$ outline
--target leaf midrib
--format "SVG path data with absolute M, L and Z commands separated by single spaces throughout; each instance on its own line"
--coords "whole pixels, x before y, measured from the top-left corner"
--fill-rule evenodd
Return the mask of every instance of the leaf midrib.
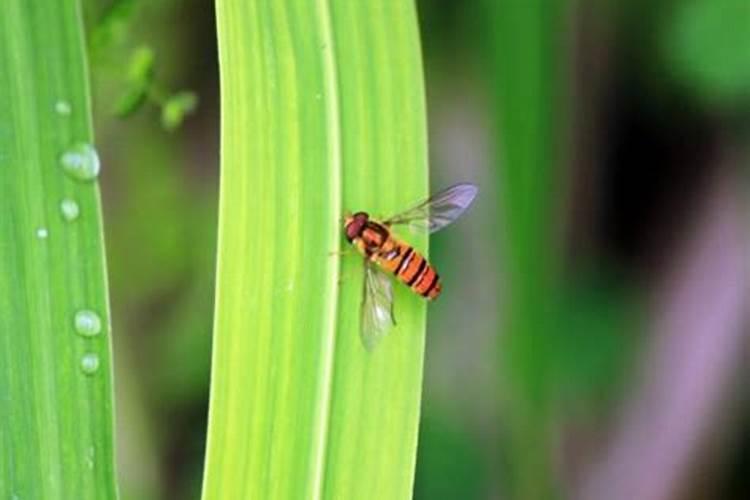
M 342 163 L 340 109 L 340 99 L 338 85 L 338 69 L 336 63 L 331 11 L 329 0 L 315 0 L 322 45 L 320 49 L 322 53 L 324 84 L 324 100 L 326 112 L 328 178 L 331 182 L 332 204 L 331 221 L 326 226 L 329 230 L 329 250 L 336 253 L 339 249 L 339 218 L 342 202 Z M 331 394 L 333 382 L 334 359 L 338 302 L 338 292 L 337 288 L 340 272 L 340 259 L 335 255 L 328 259 L 329 270 L 326 288 L 328 297 L 333 297 L 329 302 L 323 322 L 321 358 L 318 395 L 318 415 L 316 419 L 316 439 L 312 463 L 311 498 L 322 499 L 332 398 Z

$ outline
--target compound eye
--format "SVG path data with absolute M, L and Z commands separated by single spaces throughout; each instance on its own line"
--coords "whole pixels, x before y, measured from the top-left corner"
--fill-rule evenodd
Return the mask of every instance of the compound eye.
M 367 213 L 359 212 L 354 215 L 349 223 L 346 228 L 346 236 L 350 243 L 352 241 L 356 238 L 360 237 L 362 232 L 364 228 L 367 224 L 369 217 Z
M 356 218 L 346 226 L 346 236 L 348 241 L 351 242 L 360 235 L 362 228 L 364 224 L 362 223 L 360 219 Z

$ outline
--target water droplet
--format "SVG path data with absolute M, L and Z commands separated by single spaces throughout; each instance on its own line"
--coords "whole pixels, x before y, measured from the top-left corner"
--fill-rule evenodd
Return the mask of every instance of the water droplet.
M 316 93 L 315 95 L 315 99 L 318 100 L 320 100 L 322 98 L 322 94 L 320 93 Z
M 36 234 L 37 238 L 41 239 L 45 239 L 48 237 L 49 233 L 47 228 L 41 227 L 36 230 Z
M 74 320 L 76 332 L 82 336 L 87 337 L 93 337 L 99 335 L 102 329 L 102 325 L 100 317 L 94 312 L 90 310 L 81 310 L 76 313 Z
M 60 162 L 65 172 L 71 177 L 80 181 L 89 181 L 93 180 L 98 176 L 100 169 L 100 161 L 97 153 L 92 145 L 85 143 L 80 143 L 75 145 L 63 153 L 60 158 Z
M 81 369 L 85 375 L 91 375 L 95 374 L 98 370 L 100 364 L 98 355 L 94 353 L 85 353 L 81 359 L 80 364 Z M 93 457 L 89 460 L 91 460 L 91 465 L 93 468 Z
M 62 100 L 58 100 L 55 104 L 55 111 L 60 115 L 67 116 L 71 114 L 72 108 L 69 102 Z
M 80 211 L 79 205 L 72 199 L 67 198 L 62 200 L 60 204 L 60 208 L 62 216 L 66 221 L 70 222 L 75 220 L 79 217 Z

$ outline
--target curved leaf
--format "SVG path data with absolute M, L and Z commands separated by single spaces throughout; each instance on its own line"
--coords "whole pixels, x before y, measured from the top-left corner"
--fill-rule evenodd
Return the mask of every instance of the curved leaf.
M 25 499 L 100 499 L 116 497 L 114 474 L 109 313 L 98 185 L 92 180 L 82 181 L 99 166 L 87 145 L 92 143 L 89 97 L 81 15 L 78 2 L 59 0 L 9 0 L 3 3 L 0 19 L 0 273 L 0 498 Z M 67 155 L 69 176 L 60 162 L 66 150 L 85 155 Z
M 222 85 L 222 168 L 217 292 L 209 432 L 203 499 L 238 498 L 404 498 L 411 497 L 418 425 L 426 304 L 401 284 L 395 284 L 396 329 L 370 354 L 360 342 L 359 323 L 363 270 L 360 257 L 331 255 L 343 246 L 342 217 L 345 211 L 367 210 L 381 216 L 402 210 L 427 195 L 426 131 L 421 63 L 415 7 L 410 1 L 354 2 L 347 0 L 288 0 L 280 2 L 221 0 L 217 1 Z M 427 238 L 420 236 L 409 240 L 424 251 Z

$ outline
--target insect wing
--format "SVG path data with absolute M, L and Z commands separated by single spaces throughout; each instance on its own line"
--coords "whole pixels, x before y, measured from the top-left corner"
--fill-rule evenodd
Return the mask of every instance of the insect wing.
M 478 189 L 474 184 L 463 183 L 452 186 L 432 196 L 425 201 L 414 207 L 385 221 L 387 225 L 409 224 L 410 228 L 424 231 L 435 232 L 454 222 L 472 203 L 477 194 Z
M 365 267 L 366 273 L 364 286 L 361 316 L 361 339 L 366 349 L 370 352 L 395 324 L 393 314 L 393 295 L 391 279 L 371 262 L 367 259 Z

